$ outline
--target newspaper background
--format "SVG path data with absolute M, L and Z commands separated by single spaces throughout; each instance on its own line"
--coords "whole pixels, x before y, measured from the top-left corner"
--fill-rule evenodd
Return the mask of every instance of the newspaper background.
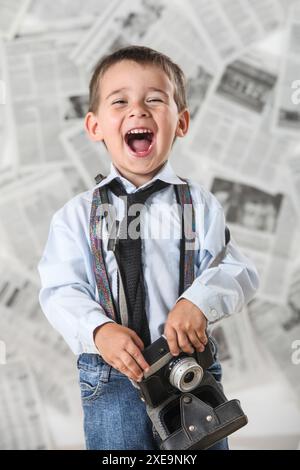
M 71 197 L 93 186 L 95 174 L 109 171 L 109 160 L 103 147 L 89 141 L 83 127 L 83 118 L 87 110 L 89 76 L 99 57 L 129 43 L 147 45 L 170 55 L 185 71 L 188 84 L 188 97 L 192 120 L 188 138 L 176 142 L 171 159 L 173 167 L 179 175 L 197 179 L 215 194 L 223 206 L 232 235 L 243 249 L 255 262 L 261 277 L 261 286 L 257 296 L 243 312 L 213 325 L 212 332 L 217 339 L 224 370 L 224 386 L 228 397 L 238 397 L 249 418 L 249 424 L 230 438 L 231 448 L 242 449 L 267 448 L 297 448 L 300 441 L 300 366 L 294 341 L 300 341 L 300 208 L 300 1 L 266 0 L 144 0 L 122 1 L 86 0 L 84 11 L 81 2 L 72 0 L 0 0 L 0 352 L 0 449 L 84 449 L 81 410 L 75 358 L 59 336 L 46 321 L 38 304 L 39 281 L 36 266 L 45 244 L 52 215 Z
M 299 90 L 300 86 L 299 78 L 297 75 L 300 65 L 300 10 L 299 5 L 295 4 L 289 11 L 285 36 L 285 44 L 284 53 L 281 58 L 282 64 L 279 80 L 279 84 L 277 98 L 275 101 L 274 126 L 277 131 L 281 131 L 291 135 L 299 133 L 300 127 L 300 112 L 297 106 L 300 102 L 300 94 Z M 292 99 L 290 99 L 290 91 L 291 83 L 294 91 L 292 94 Z

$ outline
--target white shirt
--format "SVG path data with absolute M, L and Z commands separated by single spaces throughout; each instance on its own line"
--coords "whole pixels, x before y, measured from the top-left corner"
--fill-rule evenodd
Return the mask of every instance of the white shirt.
M 111 320 L 105 314 L 98 301 L 98 293 L 93 268 L 89 234 L 89 219 L 94 188 L 103 186 L 116 177 L 120 178 L 127 192 L 132 193 L 145 187 L 158 178 L 172 184 L 168 187 L 150 196 L 146 202 L 141 224 L 143 261 L 146 301 L 145 305 L 152 341 L 156 340 L 163 332 L 168 313 L 179 299 L 184 297 L 199 307 L 211 323 L 236 312 L 252 299 L 258 286 L 258 277 L 255 267 L 239 250 L 233 241 L 229 243 L 227 253 L 221 264 L 213 268 L 207 268 L 209 263 L 223 249 L 225 225 L 223 209 L 214 196 L 199 184 L 188 179 L 195 212 L 196 230 L 196 247 L 194 259 L 195 279 L 192 285 L 178 298 L 181 219 L 176 211 L 176 197 L 173 185 L 184 183 L 175 174 L 168 161 L 152 180 L 137 188 L 120 174 L 112 163 L 110 174 L 91 190 L 78 195 L 65 204 L 52 218 L 48 240 L 41 260 L 38 266 L 42 285 L 39 298 L 41 306 L 50 323 L 59 331 L 75 354 L 88 353 L 98 353 L 92 337 L 95 328 Z M 117 303 L 117 265 L 113 252 L 107 249 L 107 232 L 103 237 L 103 252 L 113 296 Z M 174 229 L 172 237 L 143 237 L 143 231 L 158 225 L 159 215 L 164 225 L 171 222 Z M 109 192 L 118 220 L 122 219 L 124 212 L 124 203 L 122 199 Z M 105 222 L 102 231 L 107 231 Z

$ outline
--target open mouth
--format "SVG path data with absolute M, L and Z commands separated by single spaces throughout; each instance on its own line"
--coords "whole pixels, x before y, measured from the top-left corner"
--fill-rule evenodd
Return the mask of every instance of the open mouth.
M 154 133 L 149 129 L 132 129 L 126 133 L 125 137 L 125 141 L 130 150 L 134 155 L 142 157 L 149 155 L 153 147 L 154 141 Z

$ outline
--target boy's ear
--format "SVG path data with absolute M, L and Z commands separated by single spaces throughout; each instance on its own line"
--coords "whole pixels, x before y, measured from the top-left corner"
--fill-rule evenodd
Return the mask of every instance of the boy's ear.
M 102 141 L 103 139 L 103 135 L 101 129 L 100 123 L 97 117 L 94 113 L 90 112 L 89 111 L 85 117 L 85 128 L 91 140 L 96 141 Z
M 188 131 L 189 127 L 190 119 L 190 114 L 188 110 L 186 109 L 179 114 L 179 115 L 177 127 L 176 132 L 176 136 L 180 137 L 184 137 Z

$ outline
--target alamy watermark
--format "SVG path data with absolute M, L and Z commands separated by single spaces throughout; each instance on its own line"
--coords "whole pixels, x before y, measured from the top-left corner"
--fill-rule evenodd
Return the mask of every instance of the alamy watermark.
M 6 364 L 6 345 L 4 341 L 0 340 L 0 365 L 2 365 Z
M 6 89 L 5 82 L 2 80 L 0 80 L 0 104 L 6 104 Z
M 294 350 L 291 356 L 291 360 L 294 365 L 299 365 L 300 363 L 300 340 L 294 340 L 291 346 L 292 349 Z
M 121 224 L 118 223 L 117 216 L 117 209 L 111 204 L 102 204 L 97 208 L 96 217 L 96 227 L 95 234 L 98 239 L 105 238 L 108 233 L 110 238 L 119 239 L 128 239 L 135 240 L 139 238 L 144 239 L 176 240 L 181 239 L 182 235 L 181 230 L 177 230 L 183 220 L 184 226 L 184 232 L 187 250 L 194 250 L 199 249 L 196 242 L 196 227 L 193 226 L 193 214 L 197 211 L 197 223 L 204 225 L 204 206 L 202 203 L 184 204 L 183 209 L 180 204 L 175 203 L 171 205 L 162 203 L 158 204 L 153 204 L 148 208 L 145 204 L 136 203 L 128 207 L 127 202 L 127 196 L 121 196 L 124 202 L 124 216 Z M 149 213 L 149 220 L 152 220 L 151 225 L 144 220 L 145 212 Z M 107 231 L 102 232 L 102 225 L 105 218 L 107 222 Z M 140 221 L 140 217 L 143 221 L 143 230 L 141 230 Z
M 300 103 L 300 79 L 296 80 L 294 80 L 291 85 L 291 87 L 294 91 L 291 96 L 291 100 L 294 105 L 299 105 Z

